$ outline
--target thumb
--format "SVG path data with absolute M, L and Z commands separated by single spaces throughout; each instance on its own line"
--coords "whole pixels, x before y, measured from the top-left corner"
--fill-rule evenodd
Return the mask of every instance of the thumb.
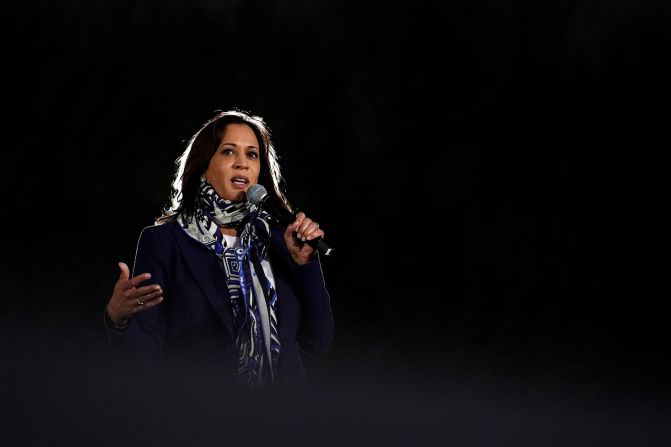
M 128 280 L 130 275 L 129 269 L 127 265 L 123 262 L 119 262 L 118 265 L 120 269 L 119 281 L 120 280 Z

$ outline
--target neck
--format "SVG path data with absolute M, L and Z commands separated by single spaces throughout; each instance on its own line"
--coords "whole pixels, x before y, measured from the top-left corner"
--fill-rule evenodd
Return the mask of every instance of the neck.
M 237 229 L 233 228 L 229 228 L 221 227 L 220 230 L 222 233 L 222 234 L 230 236 L 234 236 L 234 237 L 238 235 L 238 233 Z

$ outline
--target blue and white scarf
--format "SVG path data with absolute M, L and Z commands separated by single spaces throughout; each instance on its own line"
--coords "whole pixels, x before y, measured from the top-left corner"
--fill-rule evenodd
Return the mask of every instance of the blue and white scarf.
M 238 354 L 237 371 L 240 378 L 250 386 L 262 385 L 274 381 L 280 349 L 277 318 L 278 299 L 274 289 L 263 273 L 260 262 L 266 258 L 270 237 L 270 215 L 248 202 L 234 202 L 222 199 L 205 179 L 201 178 L 196 210 L 193 216 L 178 215 L 177 221 L 186 233 L 218 256 L 222 263 L 233 313 L 234 331 L 234 339 Z M 227 247 L 220 229 L 222 226 L 238 228 L 239 242 L 237 247 Z M 265 301 L 268 310 L 270 346 L 266 346 L 259 305 Z M 252 272 L 255 272 L 264 290 L 265 300 L 258 296 L 252 280 Z

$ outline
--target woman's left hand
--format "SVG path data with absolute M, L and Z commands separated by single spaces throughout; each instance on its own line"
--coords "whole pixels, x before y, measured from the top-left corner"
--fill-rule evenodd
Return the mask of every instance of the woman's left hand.
M 298 264 L 303 265 L 309 262 L 317 251 L 305 242 L 320 237 L 324 237 L 324 231 L 320 228 L 318 223 L 307 217 L 302 211 L 296 214 L 296 220 L 292 223 L 288 225 L 284 234 L 284 238 L 288 249 L 294 261 Z

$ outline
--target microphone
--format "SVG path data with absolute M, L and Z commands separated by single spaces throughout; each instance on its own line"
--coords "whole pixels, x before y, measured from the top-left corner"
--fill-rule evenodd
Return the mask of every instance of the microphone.
M 287 225 L 293 222 L 296 218 L 295 214 L 291 212 L 271 197 L 264 186 L 259 184 L 251 184 L 247 190 L 246 195 L 249 202 L 261 209 L 265 211 L 282 224 Z M 305 241 L 309 245 L 317 250 L 325 256 L 333 256 L 334 249 L 327 244 L 326 244 L 321 237 Z

